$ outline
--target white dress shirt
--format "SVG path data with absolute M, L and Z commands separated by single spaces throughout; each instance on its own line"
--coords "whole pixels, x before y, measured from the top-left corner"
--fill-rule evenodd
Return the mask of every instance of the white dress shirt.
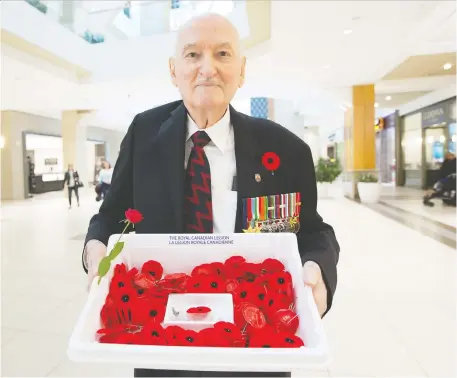
M 212 140 L 204 148 L 210 166 L 211 178 L 211 186 L 213 217 L 213 233 L 233 233 L 235 229 L 235 225 L 237 206 L 237 192 L 232 190 L 233 179 L 236 173 L 235 145 L 233 128 L 230 122 L 230 112 L 228 109 L 222 119 L 212 126 L 203 130 L 199 128 L 188 114 L 187 135 L 185 149 L 185 169 L 187 166 L 188 160 L 193 144 L 191 137 L 196 131 L 205 131 Z

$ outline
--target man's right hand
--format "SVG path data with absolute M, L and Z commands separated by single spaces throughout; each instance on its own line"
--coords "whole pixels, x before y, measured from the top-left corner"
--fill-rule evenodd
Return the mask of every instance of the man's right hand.
M 93 281 L 98 275 L 98 267 L 101 260 L 107 254 L 107 248 L 104 244 L 97 240 L 90 240 L 86 245 L 86 259 L 87 265 L 86 267 L 88 271 L 88 287 L 87 289 L 89 292 Z

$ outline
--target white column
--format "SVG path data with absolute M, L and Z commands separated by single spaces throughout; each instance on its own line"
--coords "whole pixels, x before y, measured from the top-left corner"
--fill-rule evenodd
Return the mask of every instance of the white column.
M 69 164 L 73 164 L 74 169 L 78 171 L 81 180 L 86 186 L 90 180 L 89 173 L 87 167 L 87 127 L 82 120 L 88 111 L 71 110 L 62 112 L 62 140 L 63 152 L 64 170 L 66 170 Z

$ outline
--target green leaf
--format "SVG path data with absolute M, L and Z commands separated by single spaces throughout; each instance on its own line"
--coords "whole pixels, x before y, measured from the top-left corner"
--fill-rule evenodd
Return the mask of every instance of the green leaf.
M 105 256 L 100 262 L 98 268 L 98 273 L 99 277 L 98 284 L 100 284 L 102 277 L 103 277 L 109 272 L 111 265 L 111 260 L 109 256 Z
M 121 252 L 122 251 L 124 246 L 124 242 L 117 242 L 114 246 L 110 253 L 108 257 L 109 257 L 110 260 L 114 260 Z

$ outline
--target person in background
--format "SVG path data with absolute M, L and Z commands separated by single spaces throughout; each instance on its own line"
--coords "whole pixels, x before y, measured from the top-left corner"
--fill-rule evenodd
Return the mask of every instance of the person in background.
M 99 173 L 99 182 L 101 186 L 101 194 L 103 198 L 105 198 L 106 194 L 109 189 L 111 185 L 111 181 L 113 173 L 113 170 L 109 162 L 105 161 L 102 164 L 102 168 Z
M 72 164 L 68 164 L 68 169 L 65 175 L 64 181 L 68 188 L 69 209 L 71 209 L 72 205 L 72 193 L 74 190 L 76 196 L 78 208 L 80 206 L 78 189 L 80 185 L 79 175 L 77 171 L 75 171 Z

